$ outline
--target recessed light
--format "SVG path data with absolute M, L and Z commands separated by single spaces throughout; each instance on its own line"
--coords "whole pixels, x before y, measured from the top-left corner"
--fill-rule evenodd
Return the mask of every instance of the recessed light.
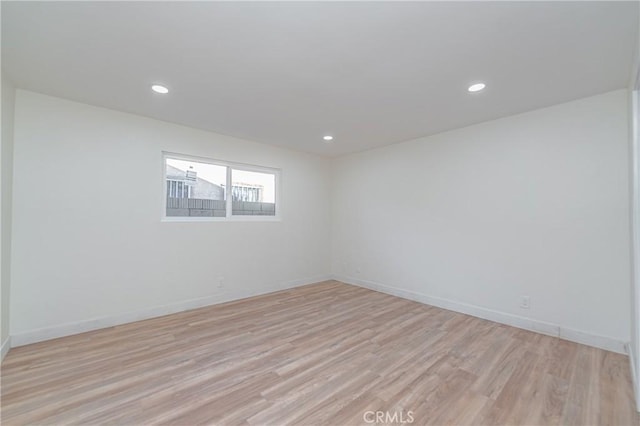
M 483 83 L 477 83 L 468 87 L 468 91 L 471 92 L 477 92 L 482 90 L 487 86 Z
M 154 92 L 162 94 L 166 94 L 170 91 L 169 90 L 167 87 L 160 85 L 154 84 L 156 85 L 152 85 L 151 88 Z
M 327 135 L 322 138 L 326 141 L 331 141 L 333 140 L 333 136 Z

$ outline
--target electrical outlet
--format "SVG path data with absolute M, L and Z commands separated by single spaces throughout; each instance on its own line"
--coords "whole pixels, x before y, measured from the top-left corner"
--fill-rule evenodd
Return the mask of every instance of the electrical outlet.
M 528 296 L 522 296 L 521 298 L 521 302 L 520 307 L 523 309 L 529 309 L 530 307 L 530 297 Z
M 223 288 L 224 286 L 224 278 L 225 277 L 221 276 L 219 277 L 218 278 L 218 288 Z

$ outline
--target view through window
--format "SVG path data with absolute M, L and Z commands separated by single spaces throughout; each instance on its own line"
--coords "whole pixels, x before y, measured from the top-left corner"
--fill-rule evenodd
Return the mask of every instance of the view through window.
M 233 202 L 232 215 L 250 215 L 275 216 L 275 174 L 232 169 L 232 196 Z
M 227 213 L 229 209 L 232 216 L 276 216 L 276 172 L 267 172 L 247 170 L 239 166 L 208 163 L 200 160 L 192 160 L 183 157 L 175 158 L 165 155 L 165 174 L 166 200 L 165 211 L 166 217 L 199 218 L 214 217 L 223 218 L 228 217 Z M 230 193 L 226 190 L 231 187 Z M 228 209 L 227 204 L 231 203 Z

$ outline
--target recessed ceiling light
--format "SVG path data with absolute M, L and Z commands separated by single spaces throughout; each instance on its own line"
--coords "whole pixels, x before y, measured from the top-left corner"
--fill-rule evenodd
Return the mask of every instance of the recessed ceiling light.
M 482 90 L 487 86 L 483 83 L 477 83 L 468 87 L 468 91 L 471 92 L 477 92 Z
M 333 140 L 333 136 L 327 135 L 322 138 L 326 141 L 331 141 Z
M 151 88 L 154 92 L 162 94 L 167 94 L 169 91 L 167 87 L 160 85 L 154 84 L 156 85 L 152 85 Z

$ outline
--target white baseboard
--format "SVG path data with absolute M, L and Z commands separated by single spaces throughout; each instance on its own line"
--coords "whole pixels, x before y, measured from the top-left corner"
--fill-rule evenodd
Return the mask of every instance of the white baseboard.
M 0 348 L 0 362 L 2 361 L 10 349 L 11 347 L 11 336 L 8 336 L 2 344 Z
M 180 302 L 148 308 L 136 311 L 90 319 L 77 322 L 69 323 L 17 333 L 11 335 L 11 346 L 15 347 L 71 335 L 148 319 L 208 306 L 279 291 L 300 286 L 311 284 L 332 279 L 332 275 L 321 275 L 314 277 L 289 281 L 257 289 L 237 289 L 228 292 Z
M 609 337 L 597 335 L 551 323 L 502 312 L 465 303 L 424 294 L 365 280 L 334 274 L 333 279 L 339 281 L 426 304 L 461 313 L 507 325 L 548 335 L 618 353 L 626 354 L 626 342 Z

